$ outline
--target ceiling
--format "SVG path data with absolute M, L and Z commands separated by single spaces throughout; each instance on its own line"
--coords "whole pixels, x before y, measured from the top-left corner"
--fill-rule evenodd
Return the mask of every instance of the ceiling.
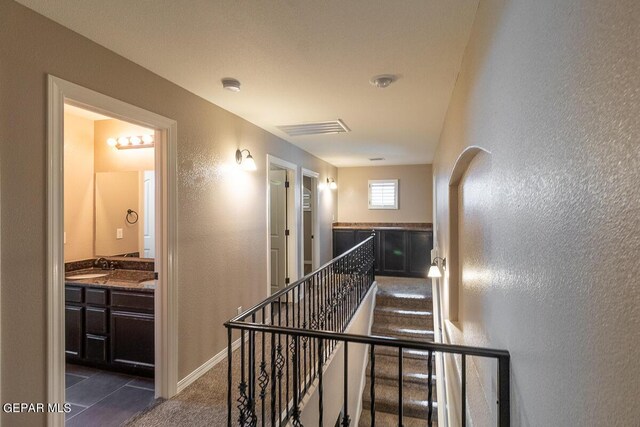
M 22 4 L 81 34 L 163 77 L 339 167 L 348 166 L 431 163 L 479 0 L 408 0 L 392 2 L 377 0 L 334 0 L 312 1 L 284 0 L 257 1 L 251 0 L 163 0 L 145 1 L 115 0 L 17 0 Z M 291 137 L 279 130 L 276 126 L 339 119 L 351 129 L 350 133 Z M 368 83 L 372 76 L 388 73 L 399 75 L 399 80 L 385 89 L 379 89 Z M 239 79 L 243 89 L 238 93 L 223 90 L 220 81 L 224 76 Z M 384 161 L 370 162 L 373 157 L 383 157 Z

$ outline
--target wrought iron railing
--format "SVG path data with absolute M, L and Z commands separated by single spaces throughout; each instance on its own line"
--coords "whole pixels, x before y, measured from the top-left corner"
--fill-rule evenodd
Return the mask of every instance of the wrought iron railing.
M 466 356 L 478 356 L 496 359 L 498 363 L 498 426 L 509 426 L 509 355 L 507 351 L 373 336 L 346 334 L 344 330 L 374 282 L 375 247 L 372 236 L 302 279 L 283 289 L 249 310 L 225 323 L 228 335 L 228 384 L 227 397 L 228 425 L 251 426 L 280 426 L 289 424 L 300 427 L 300 403 L 316 380 L 319 401 L 318 426 L 324 426 L 323 401 L 323 366 L 340 342 L 344 345 L 344 366 L 342 427 L 350 426 L 352 415 L 348 410 L 348 350 L 351 343 L 369 345 L 370 391 L 370 424 L 375 427 L 376 411 L 375 389 L 376 373 L 376 347 L 397 348 L 398 372 L 398 426 L 403 425 L 403 358 L 406 351 L 424 352 L 426 356 L 428 397 L 428 426 L 432 425 L 434 417 L 433 392 L 433 353 L 440 352 L 461 355 L 462 405 L 461 423 L 466 424 Z M 239 331 L 240 347 L 235 369 L 232 348 L 234 330 Z M 333 420 L 328 420 L 327 425 L 333 425 Z M 239 377 L 234 384 L 234 375 Z M 237 393 L 233 392 L 237 383 Z

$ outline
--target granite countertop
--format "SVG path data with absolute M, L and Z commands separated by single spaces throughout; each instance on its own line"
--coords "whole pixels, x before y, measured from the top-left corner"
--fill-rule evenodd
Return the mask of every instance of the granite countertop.
M 104 270 L 96 268 L 83 269 L 67 272 L 65 276 L 65 284 L 74 285 L 79 285 L 100 287 L 153 292 L 155 289 L 154 271 L 132 270 Z M 92 278 L 78 279 L 72 277 L 76 276 L 88 274 L 106 274 L 106 276 Z
M 372 230 L 404 230 L 427 231 L 432 231 L 432 223 L 368 223 L 364 222 L 360 223 L 355 223 L 339 222 L 333 224 L 333 229 L 349 229 Z

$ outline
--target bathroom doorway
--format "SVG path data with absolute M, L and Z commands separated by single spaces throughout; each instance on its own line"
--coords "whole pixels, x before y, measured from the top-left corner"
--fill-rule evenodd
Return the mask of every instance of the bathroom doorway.
M 102 425 L 107 422 L 122 423 L 155 402 L 154 368 L 155 364 L 154 328 L 155 286 L 155 155 L 154 130 L 65 103 L 64 108 L 64 208 L 65 316 L 65 383 L 66 401 L 71 410 L 65 417 L 66 426 Z M 105 410 L 119 401 L 127 401 L 115 415 Z
M 168 398 L 177 392 L 177 347 L 175 271 L 175 188 L 176 184 L 175 149 L 176 122 L 57 78 L 49 76 L 49 249 L 48 253 L 49 289 L 48 313 L 49 331 L 48 362 L 49 402 L 70 403 L 71 413 L 50 415 L 49 425 L 78 425 L 99 425 L 106 413 L 112 423 L 115 415 L 123 422 L 161 397 Z M 117 414 L 105 409 L 113 406 L 115 401 L 126 403 Z

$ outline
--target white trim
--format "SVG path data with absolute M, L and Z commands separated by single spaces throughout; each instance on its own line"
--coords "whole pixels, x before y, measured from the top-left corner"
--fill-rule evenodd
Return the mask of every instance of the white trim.
M 228 347 L 225 347 L 224 349 L 179 381 L 177 385 L 177 393 L 181 392 L 215 366 L 227 358 Z M 239 338 L 232 343 L 232 351 L 237 350 L 240 346 L 241 338 Z
M 320 232 L 319 215 L 320 199 L 319 180 L 320 174 L 314 171 L 305 168 L 301 168 L 301 173 L 303 177 L 309 177 L 313 179 L 315 184 L 313 191 L 314 196 L 312 200 L 312 232 L 314 237 L 312 244 L 312 270 L 314 270 L 320 266 Z M 304 251 L 304 231 L 303 229 L 301 234 L 302 240 L 302 250 Z M 304 259 L 304 252 L 301 258 Z M 303 224 L 303 219 L 301 219 L 301 224 Z M 303 186 L 301 184 L 301 192 Z M 302 271 L 304 275 L 304 269 Z
M 302 277 L 303 268 L 302 259 L 302 247 L 300 238 L 302 202 L 302 185 L 298 166 L 291 162 L 281 159 L 267 153 L 266 160 L 265 182 L 266 186 L 266 244 L 267 264 L 266 279 L 267 295 L 271 295 L 271 283 L 270 226 L 270 189 L 269 174 L 270 166 L 273 165 L 286 169 L 291 173 L 290 185 L 289 190 L 292 195 L 294 200 L 292 205 L 287 206 L 287 214 L 288 218 L 293 218 L 293 224 L 287 224 L 290 231 L 289 239 L 288 269 L 287 274 L 290 279 L 290 283 L 295 282 L 298 278 Z
M 156 258 L 161 279 L 156 287 L 156 337 L 156 397 L 168 398 L 174 395 L 177 389 L 177 282 L 176 278 L 177 252 L 177 125 L 176 121 L 156 114 L 53 76 L 48 75 L 48 119 L 47 152 L 48 179 L 47 190 L 48 205 L 47 230 L 47 401 L 51 403 L 65 403 L 64 312 L 63 198 L 64 186 L 63 163 L 63 149 L 64 103 L 154 129 L 160 133 L 156 150 L 157 186 L 162 220 L 157 222 L 157 228 L 162 232 L 156 243 Z M 49 413 L 48 426 L 64 426 L 64 414 Z M 162 183 L 162 191 L 158 190 L 158 182 Z

